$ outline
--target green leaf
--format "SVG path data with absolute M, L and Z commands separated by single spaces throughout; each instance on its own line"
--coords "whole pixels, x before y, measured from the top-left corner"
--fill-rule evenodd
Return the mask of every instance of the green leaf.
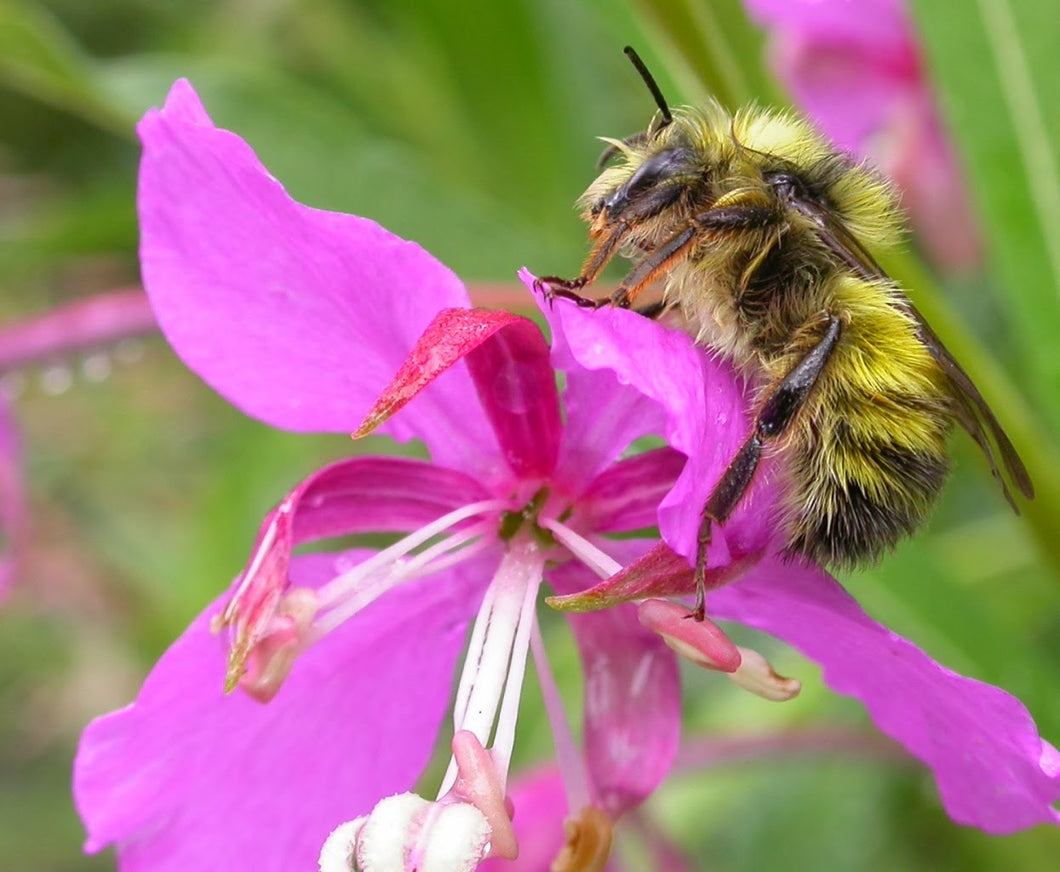
M 124 115 L 109 103 L 98 86 L 95 67 L 83 53 L 72 38 L 50 14 L 37 5 L 8 0 L 0 6 L 0 84 L 78 115 L 99 126 L 125 136 L 131 135 L 134 116 Z
M 1060 54 L 1056 39 L 1056 5 L 1050 0 L 974 0 L 955 14 L 952 4 L 918 0 L 913 5 L 925 43 L 929 67 L 970 175 L 970 189 L 980 208 L 995 273 L 1003 287 L 1003 298 L 1036 403 L 1051 414 L 1054 425 L 1060 423 L 1060 357 L 1055 352 L 1056 331 L 1060 321 L 1060 160 L 1056 146 L 1060 124 L 1050 101 L 1060 69 Z
M 636 0 L 634 5 L 660 52 L 668 61 L 687 99 L 702 103 L 709 96 L 715 97 L 732 110 L 750 101 L 764 99 L 774 103 L 783 102 L 775 82 L 765 69 L 763 62 L 764 35 L 749 20 L 741 2 L 737 0 L 717 0 L 707 3 L 700 0 Z

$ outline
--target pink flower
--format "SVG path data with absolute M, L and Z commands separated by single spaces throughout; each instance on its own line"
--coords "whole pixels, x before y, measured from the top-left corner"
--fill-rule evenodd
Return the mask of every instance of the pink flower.
M 311 868 L 324 844 L 328 870 L 357 857 L 362 869 L 383 868 L 396 857 L 471 869 L 484 852 L 505 858 L 516 850 L 505 798 L 519 692 L 528 647 L 547 686 L 548 674 L 534 620 L 534 600 L 543 578 L 561 595 L 583 595 L 597 577 L 615 577 L 587 596 L 626 597 L 631 584 L 657 595 L 688 592 L 688 564 L 663 547 L 605 536 L 658 524 L 670 547 L 689 557 L 701 506 L 745 434 L 744 397 L 730 370 L 707 358 L 691 339 L 626 311 L 586 312 L 561 303 L 544 309 L 554 334 L 551 356 L 536 326 L 509 314 L 469 311 L 460 280 L 430 256 L 365 219 L 310 209 L 291 200 L 237 135 L 215 128 L 187 83 L 177 83 L 163 110 L 149 113 L 139 128 L 145 146 L 139 196 L 144 280 L 165 335 L 188 365 L 245 412 L 284 429 L 352 432 L 367 419 L 397 440 L 421 439 L 432 461 L 360 456 L 325 467 L 302 482 L 266 517 L 247 567 L 229 594 L 208 608 L 161 658 L 133 705 L 94 721 L 85 731 L 75 766 L 74 794 L 94 851 L 115 843 L 124 872 L 209 868 L 275 870 Z M 710 594 L 710 610 L 786 638 L 822 665 L 833 688 L 863 700 L 879 726 L 929 765 L 952 817 L 997 833 L 1057 819 L 1050 804 L 1060 793 L 1057 752 L 1041 740 L 1023 706 L 1001 691 L 952 674 L 868 618 L 834 581 L 818 569 L 783 564 L 770 553 L 772 487 L 767 467 L 708 555 L 714 581 L 739 580 Z M 588 805 L 612 819 L 650 794 L 671 766 L 680 729 L 676 660 L 661 639 L 769 695 L 789 697 L 794 689 L 750 655 L 744 658 L 708 623 L 688 622 L 683 608 L 650 602 L 571 617 L 586 675 L 584 760 L 552 711 L 569 808 L 577 815 Z M 433 802 L 407 793 L 423 770 L 451 701 L 453 671 L 474 621 L 455 697 L 451 764 Z M 293 554 L 295 547 L 341 535 L 383 531 L 403 536 L 380 552 Z M 661 434 L 672 447 L 622 458 L 631 441 L 647 433 Z M 225 653 L 210 624 L 231 634 L 226 680 L 248 692 L 224 697 Z M 562 411 L 553 366 L 565 376 Z
M 631 441 L 679 419 L 687 395 L 718 379 L 718 414 L 737 417 L 742 400 L 728 372 L 708 364 L 687 338 L 638 320 L 628 329 L 652 335 L 660 351 L 644 365 L 669 367 L 671 346 L 687 384 L 661 406 L 598 368 L 568 367 L 562 410 L 548 348 L 533 322 L 505 313 L 468 310 L 466 292 L 456 276 L 429 255 L 365 219 L 310 209 L 291 200 L 239 137 L 213 126 L 188 83 L 179 82 L 162 110 L 149 112 L 139 128 L 145 146 L 139 193 L 143 277 L 164 334 L 189 366 L 246 413 L 289 430 L 355 431 L 367 419 L 397 440 L 422 439 L 433 460 L 360 456 L 325 467 L 294 488 L 265 520 L 251 558 L 230 594 L 209 607 L 161 658 L 133 705 L 93 722 L 85 731 L 75 767 L 74 795 L 89 832 L 88 851 L 116 844 L 122 870 L 311 869 L 331 829 L 350 820 L 328 843 L 329 864 L 356 853 L 365 869 L 380 867 L 397 850 L 437 863 L 437 834 L 460 826 L 466 862 L 515 850 L 503 798 L 525 657 L 533 641 L 536 592 L 544 577 L 560 592 L 575 592 L 620 567 L 599 545 L 628 563 L 648 545 L 599 537 L 654 525 L 658 503 L 683 466 L 683 458 L 667 447 L 622 460 Z M 614 817 L 649 794 L 671 766 L 680 728 L 676 659 L 657 634 L 641 626 L 632 605 L 574 619 L 586 669 L 586 775 L 573 777 L 572 808 L 592 803 Z M 453 716 L 453 760 L 434 803 L 407 794 L 428 760 L 451 697 L 453 670 L 474 620 Z M 302 544 L 365 531 L 407 534 L 383 552 L 293 555 Z M 248 691 L 224 697 L 225 653 L 210 626 L 229 631 L 228 684 Z M 740 658 L 723 636 L 719 643 L 734 670 Z M 568 748 L 568 771 L 582 766 Z
M 970 269 L 979 262 L 980 238 L 959 163 L 945 132 L 924 67 L 913 27 L 903 2 L 893 0 L 745 0 L 750 14 L 772 31 L 772 61 L 779 78 L 788 86 L 796 102 L 838 146 L 869 158 L 897 183 L 916 229 L 930 256 L 945 269 Z

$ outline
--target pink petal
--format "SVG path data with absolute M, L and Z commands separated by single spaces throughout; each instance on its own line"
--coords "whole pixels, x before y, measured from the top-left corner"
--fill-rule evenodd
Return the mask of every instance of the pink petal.
M 659 528 L 668 545 L 688 559 L 693 559 L 702 506 L 749 431 L 742 388 L 728 366 L 708 357 L 685 332 L 668 329 L 631 311 L 606 307 L 592 312 L 560 299 L 550 304 L 537 295 L 552 331 L 555 366 L 573 372 L 578 368 L 609 373 L 613 390 L 633 391 L 653 402 L 658 409 L 657 428 L 670 446 L 690 458 L 675 485 L 658 509 Z M 735 558 L 764 548 L 776 527 L 769 522 L 774 498 L 768 461 L 763 463 L 745 498 L 714 540 L 707 563 L 712 567 L 728 564 Z M 520 278 L 532 289 L 534 278 L 524 271 Z
M 566 421 L 557 478 L 575 490 L 582 488 L 594 477 L 610 467 L 635 440 L 649 434 L 662 432 L 663 416 L 657 404 L 618 380 L 607 369 L 597 370 L 584 367 L 564 344 L 566 340 L 564 333 L 553 328 L 553 362 L 567 374 L 563 399 Z
M 349 534 L 406 531 L 422 526 L 459 507 L 480 500 L 486 495 L 480 484 L 463 473 L 416 460 L 402 458 L 362 457 L 341 461 L 317 471 L 297 485 L 263 521 L 244 571 L 235 581 L 231 597 L 218 619 L 220 625 L 228 629 L 230 648 L 227 687 L 231 690 L 244 674 L 253 651 L 272 632 L 274 619 L 289 588 L 289 568 L 294 547 L 307 542 Z
M 518 318 L 508 326 L 495 334 L 468 356 L 468 367 L 509 466 L 523 480 L 551 475 L 555 469 L 562 430 L 556 377 L 550 361 L 549 347 L 537 325 L 526 319 Z
M 665 447 L 633 456 L 612 464 L 593 480 L 578 500 L 577 512 L 587 515 L 586 527 L 599 533 L 636 530 L 656 526 L 659 502 L 674 485 L 686 462 L 685 456 L 669 448 Z
M 1060 824 L 1060 813 L 1053 806 L 1060 798 L 1060 754 L 1040 737 L 1033 720 L 1022 703 L 1000 689 L 954 673 L 938 664 L 913 644 L 870 619 L 840 585 L 819 568 L 783 562 L 774 557 L 766 559 L 741 580 L 708 595 L 708 610 L 714 617 L 732 619 L 767 631 L 786 641 L 823 667 L 825 682 L 837 692 L 860 699 L 881 731 L 897 740 L 932 769 L 947 813 L 956 821 L 995 834 L 1006 834 L 1041 823 Z
M 372 456 L 350 458 L 325 467 L 301 482 L 292 492 L 294 503 L 292 545 L 353 533 L 410 531 L 424 525 L 459 507 L 484 499 L 488 496 L 482 485 L 463 473 L 420 460 L 396 457 Z
M 614 818 L 650 796 L 667 775 L 678 750 L 681 726 L 680 683 L 676 657 L 659 636 L 640 625 L 635 606 L 624 605 L 586 614 L 568 615 L 581 655 L 585 680 L 584 739 L 586 757 L 596 803 Z M 558 593 L 575 592 L 594 580 L 583 566 L 569 563 L 549 575 L 549 581 Z M 626 560 L 644 551 L 646 542 L 608 542 L 609 551 Z
M 158 662 L 133 705 L 93 721 L 83 735 L 74 771 L 75 801 L 90 834 L 85 848 L 94 852 L 113 842 L 118 846 L 122 872 L 184 872 L 191 869 L 222 869 L 238 872 L 284 872 L 314 868 L 320 847 L 333 826 L 369 810 L 380 797 L 410 788 L 429 758 L 436 732 L 448 706 L 454 663 L 484 580 L 490 578 L 489 558 L 479 557 L 441 576 L 414 583 L 381 597 L 342 628 L 304 652 L 275 700 L 263 706 L 238 693 L 226 698 L 221 692 L 225 651 L 206 628 L 219 603 L 208 608 Z M 312 555 L 295 559 L 295 582 L 317 584 L 335 574 L 335 555 Z
M 744 4 L 753 18 L 759 23 L 772 28 L 804 32 L 814 35 L 820 42 L 855 42 L 864 46 L 866 52 L 871 52 L 874 46 L 889 46 L 909 42 L 911 33 L 910 23 L 902 0 L 805 0 L 744 0 Z
M 586 612 L 609 608 L 623 603 L 636 602 L 651 598 L 667 598 L 689 596 L 695 592 L 693 573 L 688 560 L 675 552 L 663 542 L 659 542 L 646 553 L 630 561 L 614 575 L 566 595 L 548 597 L 546 601 L 551 607 L 568 612 Z M 751 552 L 736 558 L 729 563 L 708 569 L 705 574 L 705 586 L 707 590 L 722 586 L 739 578 L 761 558 L 761 552 Z
M 251 415 L 283 429 L 352 432 L 438 310 L 469 304 L 466 292 L 458 277 L 420 248 L 393 235 L 367 219 L 309 208 L 293 201 L 238 136 L 213 126 L 189 83 L 176 82 L 163 109 L 149 112 L 138 127 L 144 146 L 139 189 L 142 270 L 145 286 L 164 334 L 185 362 L 225 397 Z M 436 461 L 463 469 L 476 469 L 481 458 L 496 455 L 495 443 L 465 370 L 447 372 L 386 429 L 397 439 L 423 438 Z
M 353 434 L 355 438 L 366 435 L 410 401 L 455 363 L 465 358 L 479 396 L 510 468 L 520 479 L 549 476 L 555 465 L 561 427 L 558 396 L 547 344 L 537 326 L 525 318 L 507 312 L 478 309 L 449 309 L 440 311 L 416 343 L 405 362 Z

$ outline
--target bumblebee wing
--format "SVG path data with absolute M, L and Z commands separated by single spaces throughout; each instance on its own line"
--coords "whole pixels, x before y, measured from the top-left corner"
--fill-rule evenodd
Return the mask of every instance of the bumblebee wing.
M 1019 512 L 1010 490 L 1000 470 L 994 448 L 994 444 L 1010 480 L 1027 499 L 1034 498 L 1034 489 L 1028 473 L 1014 446 L 972 380 L 953 357 L 910 300 L 902 297 L 900 303 L 916 323 L 919 338 L 949 380 L 955 402 L 955 418 L 981 449 L 1008 502 Z M 804 197 L 796 197 L 791 200 L 792 207 L 815 225 L 821 242 L 857 275 L 867 280 L 888 279 L 881 267 L 862 244 L 824 204 Z
M 994 477 L 998 480 L 1009 503 L 1016 509 L 1014 500 L 1001 474 L 989 441 L 983 428 L 987 428 L 996 445 L 1009 478 L 1027 499 L 1033 499 L 1034 489 L 1028 473 L 1016 450 L 987 403 L 971 379 L 949 352 L 927 322 L 911 302 L 905 300 L 905 306 L 916 322 L 921 340 L 948 378 L 954 389 L 954 396 L 957 401 L 957 420 L 979 445 L 988 460 Z

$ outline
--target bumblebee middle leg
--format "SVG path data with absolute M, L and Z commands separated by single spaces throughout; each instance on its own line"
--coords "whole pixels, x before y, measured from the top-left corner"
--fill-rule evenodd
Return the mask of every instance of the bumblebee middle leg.
M 692 617 L 699 622 L 705 618 L 706 568 L 706 553 L 710 543 L 713 523 L 725 523 L 735 509 L 751 482 L 758 465 L 763 447 L 785 433 L 813 388 L 837 344 L 841 331 L 841 320 L 833 316 L 828 319 L 824 335 L 775 386 L 768 394 L 757 415 L 750 435 L 740 448 L 712 490 L 704 507 L 698 535 L 695 572 L 696 599 Z

